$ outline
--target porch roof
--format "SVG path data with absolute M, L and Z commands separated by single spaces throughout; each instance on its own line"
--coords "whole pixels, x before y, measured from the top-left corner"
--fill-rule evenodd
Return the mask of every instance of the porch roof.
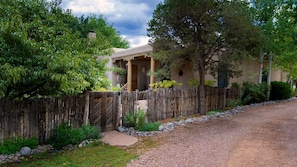
M 153 48 L 149 45 L 145 45 L 136 47 L 132 48 L 124 49 L 119 49 L 115 48 L 114 51 L 115 51 L 111 56 L 112 62 L 115 62 L 117 60 L 122 60 L 120 59 L 127 60 L 127 61 L 135 58 L 141 56 L 150 57 L 149 52 L 152 52 L 153 50 Z

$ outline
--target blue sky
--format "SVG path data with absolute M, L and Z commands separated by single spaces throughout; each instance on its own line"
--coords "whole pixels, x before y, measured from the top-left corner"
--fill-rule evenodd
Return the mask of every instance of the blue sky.
M 76 16 L 80 16 L 83 15 L 87 16 L 90 14 L 102 15 L 106 18 L 108 23 L 113 25 L 122 37 L 126 38 L 129 42 L 131 47 L 143 45 L 148 43 L 147 31 L 146 30 L 147 26 L 147 22 L 152 18 L 152 14 L 158 3 L 162 2 L 162 0 L 62 0 L 61 6 L 65 9 L 71 9 L 73 14 Z

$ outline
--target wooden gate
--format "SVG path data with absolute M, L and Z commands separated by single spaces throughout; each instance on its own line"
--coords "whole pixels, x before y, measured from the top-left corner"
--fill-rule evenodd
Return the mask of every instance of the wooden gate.
M 118 103 L 118 92 L 90 92 L 90 125 L 99 127 L 101 132 L 117 129 L 117 123 Z

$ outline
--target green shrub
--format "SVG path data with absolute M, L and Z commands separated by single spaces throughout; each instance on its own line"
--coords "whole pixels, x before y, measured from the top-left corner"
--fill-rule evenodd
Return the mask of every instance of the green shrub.
M 140 109 L 139 109 L 135 111 L 130 111 L 125 113 L 124 120 L 125 126 L 128 127 L 133 127 L 138 128 L 144 124 L 145 124 L 145 112 Z
M 178 83 L 174 80 L 162 80 L 164 81 L 160 81 L 152 84 L 149 84 L 150 87 L 155 90 L 155 89 L 162 88 L 172 88 L 174 86 L 182 86 L 182 83 Z
M 267 94 L 268 88 L 267 83 L 257 84 L 249 82 L 244 82 L 241 89 L 242 93 L 241 98 L 241 103 L 244 105 L 255 103 L 259 103 L 267 100 Z
M 137 113 L 133 111 L 128 111 L 130 112 L 126 112 L 124 116 L 124 122 L 125 126 L 130 127 L 136 127 L 137 115 Z
M 15 138 L 5 139 L 4 139 L 2 143 L 0 141 L 0 154 L 10 154 L 15 153 L 21 149 L 21 148 L 26 146 L 31 148 L 33 149 L 37 147 L 38 145 L 38 139 L 34 137 L 35 138 L 30 138 L 26 139 L 19 137 L 13 137 Z
M 139 109 L 137 111 L 137 121 L 136 119 L 137 123 L 136 121 L 136 127 L 137 129 L 145 124 L 145 112 Z
M 76 145 L 77 144 L 86 139 L 98 139 L 99 135 L 99 130 L 95 127 L 93 127 L 89 125 L 85 125 L 80 128 L 76 129 L 72 127 L 67 125 L 67 123 L 63 123 L 59 125 L 57 129 L 53 131 L 48 142 L 50 144 L 52 144 L 55 149 L 61 149 L 61 148 L 70 144 Z
M 288 83 L 276 81 L 272 81 L 274 82 L 271 82 L 270 99 L 271 100 L 278 100 L 287 99 L 291 97 L 292 93 L 292 91 L 290 85 Z
M 158 131 L 159 130 L 159 126 L 162 124 L 159 122 L 155 122 L 153 123 L 148 123 L 144 124 L 137 129 L 137 130 L 142 131 Z
M 231 99 L 227 98 L 229 99 L 226 99 L 226 104 L 227 108 L 233 108 L 237 106 L 241 106 L 242 105 L 241 100 L 242 99 L 233 99 L 235 100 Z
M 231 88 L 235 88 L 239 89 L 240 88 L 240 84 L 236 82 L 234 82 L 231 84 Z
M 199 86 L 200 82 L 199 78 L 192 78 L 194 79 L 190 79 L 187 83 L 192 87 L 194 87 Z M 216 81 L 212 80 L 205 80 L 205 85 L 207 86 L 211 86 L 211 87 L 215 86 Z
M 98 139 L 99 137 L 99 129 L 97 127 L 88 125 L 82 125 L 81 129 L 82 129 L 86 140 L 87 139 Z

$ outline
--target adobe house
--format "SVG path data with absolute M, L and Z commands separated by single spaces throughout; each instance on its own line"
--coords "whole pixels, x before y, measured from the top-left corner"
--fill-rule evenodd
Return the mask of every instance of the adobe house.
M 112 86 L 126 86 L 128 91 L 133 91 L 137 89 L 140 90 L 145 90 L 149 88 L 149 84 L 155 82 L 154 72 L 156 64 L 154 59 L 149 56 L 152 51 L 152 47 L 149 45 L 144 45 L 138 47 L 123 49 L 114 48 L 114 53 L 109 57 L 109 61 L 107 64 L 108 68 L 116 67 L 117 68 L 121 68 L 127 72 L 124 74 L 118 74 L 114 72 L 107 72 L 107 77 L 111 82 Z M 149 71 L 152 75 L 148 75 Z
M 150 55 L 153 49 L 150 45 L 144 45 L 142 46 L 125 49 L 114 49 L 115 52 L 109 57 L 109 61 L 107 65 L 108 68 L 113 67 L 119 67 L 125 69 L 126 73 L 121 75 L 117 74 L 113 72 L 107 72 L 107 77 L 111 82 L 113 86 L 127 86 L 127 91 L 141 90 L 145 90 L 149 88 L 149 84 L 159 80 L 154 77 L 154 71 L 160 67 L 160 64 L 152 58 Z M 215 81 L 215 85 L 219 87 L 230 87 L 232 83 L 236 82 L 240 84 L 246 81 L 258 83 L 260 64 L 258 60 L 246 60 L 237 68 L 242 71 L 242 76 L 236 78 L 232 78 L 226 81 L 225 77 L 220 77 L 221 76 L 228 75 L 223 72 L 219 74 L 218 78 L 214 78 L 211 74 L 207 74 L 205 79 Z M 180 83 L 182 83 L 182 87 L 185 88 L 189 87 L 188 82 L 191 79 L 199 77 L 198 72 L 193 70 L 193 67 L 190 62 L 185 64 L 179 69 L 172 71 L 171 76 L 172 79 Z M 286 73 L 279 70 L 271 70 L 271 81 L 286 81 Z M 267 67 L 268 62 L 264 62 L 264 67 Z

